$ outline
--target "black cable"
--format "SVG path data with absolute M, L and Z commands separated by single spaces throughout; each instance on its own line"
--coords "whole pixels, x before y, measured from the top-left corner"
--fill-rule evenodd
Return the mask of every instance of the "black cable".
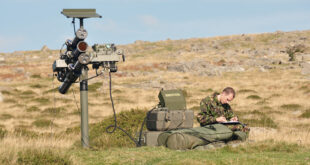
M 112 133 L 113 133 L 118 129 L 124 132 L 136 145 L 137 146 L 141 146 L 128 132 L 121 128 L 122 127 L 117 126 L 117 121 L 116 112 L 114 106 L 114 104 L 112 96 L 112 87 L 111 72 L 109 72 L 109 84 L 110 98 L 112 106 L 114 117 L 114 124 L 112 124 L 106 127 L 106 132 L 111 134 Z M 109 131 L 110 127 L 111 128 L 113 127 L 112 131 Z
M 72 22 L 74 31 L 74 35 L 76 35 L 75 20 L 75 18 L 73 18 Z

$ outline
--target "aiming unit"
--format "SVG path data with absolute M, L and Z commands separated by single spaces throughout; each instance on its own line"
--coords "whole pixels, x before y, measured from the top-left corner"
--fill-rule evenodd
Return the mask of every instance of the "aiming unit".
M 72 24 L 76 23 L 75 22 L 75 18 L 79 18 L 80 28 L 75 32 L 75 24 L 74 26 L 75 38 L 72 40 L 67 40 L 64 44 L 66 47 L 66 51 L 60 53 L 60 59 L 54 61 L 53 66 L 53 72 L 56 72 L 57 77 L 58 81 L 62 82 L 61 86 L 59 87 L 59 91 L 61 94 L 65 94 L 73 83 L 76 83 L 79 77 L 80 89 L 81 119 L 81 141 L 84 148 L 89 148 L 88 123 L 88 80 L 92 78 L 88 78 L 88 64 L 92 64 L 92 68 L 96 70 L 96 76 L 92 77 L 93 78 L 99 76 L 97 70 L 102 66 L 102 71 L 106 70 L 110 72 L 117 72 L 117 67 L 116 63 L 120 61 L 125 61 L 124 55 L 122 50 L 118 50 L 114 44 L 101 44 L 103 45 L 96 44 L 92 46 L 93 51 L 88 53 L 87 52 L 88 44 L 84 41 L 88 34 L 84 27 L 84 19 L 89 18 L 101 18 L 102 16 L 98 15 L 95 9 L 63 9 L 62 14 L 69 18 L 73 18 Z

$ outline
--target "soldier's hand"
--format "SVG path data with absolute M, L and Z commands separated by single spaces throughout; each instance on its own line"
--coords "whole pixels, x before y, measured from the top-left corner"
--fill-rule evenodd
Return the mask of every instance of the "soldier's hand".
M 216 118 L 216 121 L 220 123 L 223 122 L 227 122 L 226 118 L 223 116 Z
M 231 121 L 238 121 L 238 117 L 235 117 L 231 118 L 230 122 Z

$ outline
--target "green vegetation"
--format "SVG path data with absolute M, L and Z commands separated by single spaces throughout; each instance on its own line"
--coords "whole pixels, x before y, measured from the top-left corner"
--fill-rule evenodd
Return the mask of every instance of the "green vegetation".
M 241 93 L 239 94 L 244 93 L 258 93 L 254 90 L 248 89 L 242 89 L 240 90 L 236 93 Z
M 40 84 L 33 84 L 31 85 L 30 86 L 30 87 L 35 88 L 43 88 L 47 86 Z
M 15 116 L 13 116 L 9 114 L 2 114 L 0 117 L 1 120 L 5 120 L 13 118 Z
M 310 109 L 307 110 L 300 115 L 299 117 L 304 118 L 310 118 Z
M 3 94 L 6 95 L 11 95 L 12 93 L 10 91 L 4 90 L 0 92 Z
M 7 130 L 6 130 L 2 128 L 0 128 L 0 139 L 3 139 L 7 134 Z
M 46 97 L 39 97 L 32 100 L 32 101 L 42 104 L 46 104 L 50 103 L 50 100 Z
M 111 92 L 113 93 L 122 93 L 122 91 L 118 89 L 116 89 Z
M 52 107 L 49 107 L 45 109 L 44 108 L 43 113 L 47 113 L 51 115 L 59 115 L 61 111 L 62 112 L 66 110 L 64 107 L 54 107 L 56 108 Z
M 29 77 L 34 78 L 39 78 L 37 79 L 41 78 L 41 75 L 40 74 L 34 74 Z
M 58 91 L 58 87 L 54 87 L 56 88 L 50 89 L 48 90 L 43 92 L 43 94 L 46 94 L 56 92 Z
M 202 92 L 213 92 L 213 89 L 209 88 L 208 89 L 204 89 L 200 91 Z
M 31 123 L 35 126 L 41 128 L 48 127 L 52 125 L 52 121 L 51 120 L 43 119 L 38 119 L 33 122 Z
M 260 96 L 256 95 L 250 95 L 245 98 L 255 100 L 260 100 L 262 98 Z
M 4 100 L 5 103 L 16 103 L 18 102 L 14 99 L 6 98 Z
M 43 150 L 33 149 L 27 149 L 29 150 L 22 151 L 18 153 L 17 163 L 19 164 L 30 165 L 36 164 L 37 165 L 43 164 L 46 165 L 68 165 L 73 164 L 70 159 L 68 155 L 61 153 L 63 152 L 58 151 L 55 149 L 45 149 L 42 151 Z
M 239 117 L 241 122 L 242 122 L 249 125 L 251 127 L 265 127 L 276 128 L 278 127 L 276 123 L 267 115 L 263 112 L 256 110 L 248 112 L 241 112 L 243 113 L 237 112 L 236 113 Z M 244 117 L 248 115 L 254 115 L 254 117 L 249 119 Z
M 102 82 L 95 82 L 97 83 L 90 84 L 88 87 L 89 92 L 94 92 L 95 91 L 102 86 Z
M 28 107 L 26 110 L 27 112 L 31 112 L 40 111 L 40 109 L 36 106 L 30 106 L 32 107 Z
M 282 109 L 291 110 L 296 110 L 301 108 L 302 106 L 298 104 L 284 104 L 280 106 Z
M 21 136 L 29 138 L 36 138 L 40 135 L 39 134 L 33 131 L 27 129 L 27 128 L 19 126 L 20 127 L 18 127 L 14 129 L 14 133 L 19 136 Z
M 257 165 L 266 164 L 274 165 L 275 164 L 307 164 L 310 154 L 310 150 L 301 146 L 295 144 L 279 143 L 268 141 L 258 143 L 242 145 L 234 148 L 229 146 L 214 150 L 188 150 L 183 152 L 171 150 L 163 147 L 153 147 L 131 148 L 115 148 L 111 149 L 94 151 L 90 150 L 74 150 L 70 152 L 80 159 L 82 163 L 87 164 L 171 164 L 173 165 L 184 164 L 252 164 Z
M 106 118 L 101 122 L 93 124 L 90 124 L 90 142 L 92 147 L 95 148 L 102 149 L 114 147 L 134 147 L 135 145 L 121 130 L 117 129 L 116 130 L 113 134 L 110 134 L 106 132 L 106 128 L 110 125 L 114 125 L 114 118 L 115 117 L 111 116 L 107 118 Z M 134 137 L 139 130 L 144 119 L 146 115 L 147 110 L 135 109 L 131 109 L 130 111 L 126 111 L 122 112 L 117 115 L 117 125 L 127 131 L 130 135 Z M 78 126 L 73 128 L 68 128 L 66 131 L 67 135 L 72 133 L 77 134 L 80 132 L 80 127 Z M 114 128 L 113 127 L 109 129 L 110 131 Z M 144 130 L 146 130 L 146 126 L 145 125 Z M 80 142 L 76 143 L 80 145 Z
M 33 95 L 37 94 L 33 91 L 31 90 L 25 90 L 27 91 L 23 91 L 21 94 L 25 96 Z

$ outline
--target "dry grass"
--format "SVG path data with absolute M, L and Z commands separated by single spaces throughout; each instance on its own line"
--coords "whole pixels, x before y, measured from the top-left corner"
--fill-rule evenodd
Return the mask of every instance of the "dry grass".
M 150 109 L 159 102 L 157 96 L 161 87 L 183 89 L 186 95 L 187 107 L 195 110 L 196 114 L 199 110 L 199 103 L 202 98 L 228 86 L 234 87 L 237 92 L 236 98 L 231 104 L 233 109 L 251 125 L 250 140 L 259 141 L 272 140 L 282 142 L 295 143 L 305 146 L 310 146 L 309 112 L 310 102 L 307 101 L 310 95 L 310 83 L 300 72 L 300 68 L 288 69 L 278 68 L 265 72 L 252 68 L 245 72 L 225 73 L 219 76 L 194 76 L 196 74 L 168 71 L 161 64 L 172 64 L 179 61 L 186 61 L 195 58 L 203 59 L 211 63 L 224 62 L 231 60 L 221 56 L 225 51 L 237 47 L 233 42 L 226 41 L 220 43 L 223 49 L 200 53 L 190 52 L 190 47 L 188 43 L 183 43 L 171 45 L 171 41 L 163 41 L 156 43 L 149 43 L 142 45 L 135 44 L 124 46 L 130 50 L 142 50 L 129 54 L 126 63 L 119 63 L 119 72 L 113 75 L 113 96 L 117 113 L 134 108 Z M 80 121 L 79 111 L 75 102 L 79 105 L 79 85 L 72 85 L 75 95 L 70 91 L 65 95 L 58 94 L 57 87 L 61 84 L 52 78 L 51 63 L 56 59 L 58 51 L 52 51 L 48 54 L 41 52 L 26 52 L 21 56 L 9 56 L 6 67 L 0 66 L 0 84 L 4 101 L 0 103 L 2 109 L 0 113 L 0 126 L 9 132 L 0 142 L 0 154 L 10 159 L 10 161 L 16 163 L 19 151 L 24 151 L 30 148 L 49 148 L 68 149 L 79 139 L 79 135 L 66 135 L 61 138 L 41 136 L 36 136 L 42 133 L 49 133 L 56 134 L 79 125 Z M 113 115 L 109 98 L 108 75 L 89 81 L 89 99 L 90 103 L 89 108 L 90 123 L 97 123 L 106 116 Z M 259 42 L 258 49 L 276 37 L 263 35 L 253 41 Z M 200 43 L 210 43 L 214 40 L 228 39 L 227 37 L 217 37 L 209 39 L 193 39 L 187 42 Z M 25 68 L 23 74 L 12 72 L 17 67 Z M 250 56 L 238 53 L 236 58 L 245 59 Z M 269 123 L 273 122 L 276 126 L 268 126 L 263 117 L 268 117 Z M 283 59 L 283 55 L 275 53 L 274 58 Z M 37 138 L 28 138 L 20 134 L 32 136 Z M 94 71 L 90 70 L 89 75 L 95 75 Z M 33 59 L 34 55 L 38 57 L 43 60 Z M 175 53 L 181 48 L 183 52 Z M 253 47 L 250 45 L 242 45 L 246 47 Z M 50 53 L 55 55 L 49 58 Z M 257 112 L 265 114 L 260 116 Z M 19 127 L 28 128 L 24 130 Z

